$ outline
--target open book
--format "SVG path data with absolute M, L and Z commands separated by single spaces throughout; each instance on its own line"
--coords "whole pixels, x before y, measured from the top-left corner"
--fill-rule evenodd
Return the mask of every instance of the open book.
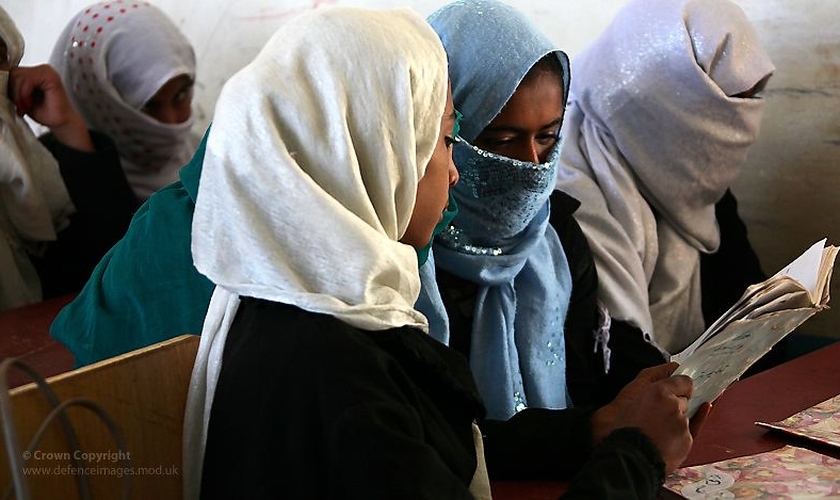
M 790 264 L 763 282 L 750 286 L 736 303 L 716 321 L 693 343 L 681 352 L 672 356 L 672 360 L 679 362 L 680 366 L 675 373 L 691 376 L 694 383 L 694 392 L 687 412 L 691 417 L 703 402 L 712 402 L 733 382 L 774 345 L 815 313 L 827 307 L 830 281 L 838 247 L 827 245 L 824 239 L 813 245 Z

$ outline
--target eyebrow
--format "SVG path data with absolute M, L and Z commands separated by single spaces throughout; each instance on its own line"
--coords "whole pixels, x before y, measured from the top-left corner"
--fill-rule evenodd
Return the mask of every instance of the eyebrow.
M 523 128 L 512 126 L 505 126 L 507 125 L 495 127 L 489 126 L 485 128 L 485 131 L 496 132 L 524 132 Z M 560 125 L 564 118 L 560 117 L 547 124 L 542 126 L 539 130 L 550 128 Z

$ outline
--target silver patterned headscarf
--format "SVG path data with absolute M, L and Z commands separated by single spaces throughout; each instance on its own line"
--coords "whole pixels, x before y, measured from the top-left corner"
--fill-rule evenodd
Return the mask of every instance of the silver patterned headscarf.
M 562 130 L 565 140 L 556 187 L 583 201 L 575 215 L 588 237 L 599 275 L 599 296 L 613 317 L 627 321 L 647 332 L 660 347 L 672 353 L 691 343 L 705 329 L 700 306 L 699 255 L 717 251 L 720 236 L 713 207 L 740 172 L 748 149 L 757 137 L 764 100 L 734 97 L 750 89 L 775 71 L 744 11 L 729 0 L 631 0 L 597 40 L 574 61 L 575 74 L 567 119 Z

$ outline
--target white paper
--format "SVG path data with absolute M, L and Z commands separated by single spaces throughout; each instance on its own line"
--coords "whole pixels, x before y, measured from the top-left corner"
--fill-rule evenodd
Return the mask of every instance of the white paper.
M 671 358 L 681 364 L 674 374 L 690 375 L 694 383 L 694 392 L 690 402 L 688 414 L 692 416 L 703 402 L 712 402 L 733 382 L 774 345 L 815 313 L 827 307 L 829 284 L 838 247 L 831 246 L 825 247 L 826 239 L 813 245 L 796 259 L 772 277 L 761 283 L 750 286 L 736 303 L 716 321 L 693 344 Z

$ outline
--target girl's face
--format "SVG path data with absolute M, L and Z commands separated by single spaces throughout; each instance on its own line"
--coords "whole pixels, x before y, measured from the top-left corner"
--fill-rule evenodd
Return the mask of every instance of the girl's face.
M 449 188 L 457 183 L 458 173 L 452 159 L 453 130 L 455 121 L 455 114 L 450 87 L 448 94 L 439 136 L 432 156 L 426 168 L 425 173 L 418 183 L 417 196 L 414 210 L 405 233 L 399 241 L 419 249 L 424 247 L 430 242 L 434 228 L 441 220 L 449 198 Z
M 563 85 L 558 75 L 548 71 L 537 71 L 525 78 L 499 113 L 477 137 L 473 143 L 477 147 L 509 158 L 527 162 L 543 163 L 551 149 L 559 141 L 559 130 L 564 116 L 563 101 Z
M 187 75 L 180 75 L 168 81 L 142 108 L 142 112 L 154 118 L 160 122 L 168 124 L 175 124 L 182 123 L 190 118 L 194 83 L 191 77 Z

